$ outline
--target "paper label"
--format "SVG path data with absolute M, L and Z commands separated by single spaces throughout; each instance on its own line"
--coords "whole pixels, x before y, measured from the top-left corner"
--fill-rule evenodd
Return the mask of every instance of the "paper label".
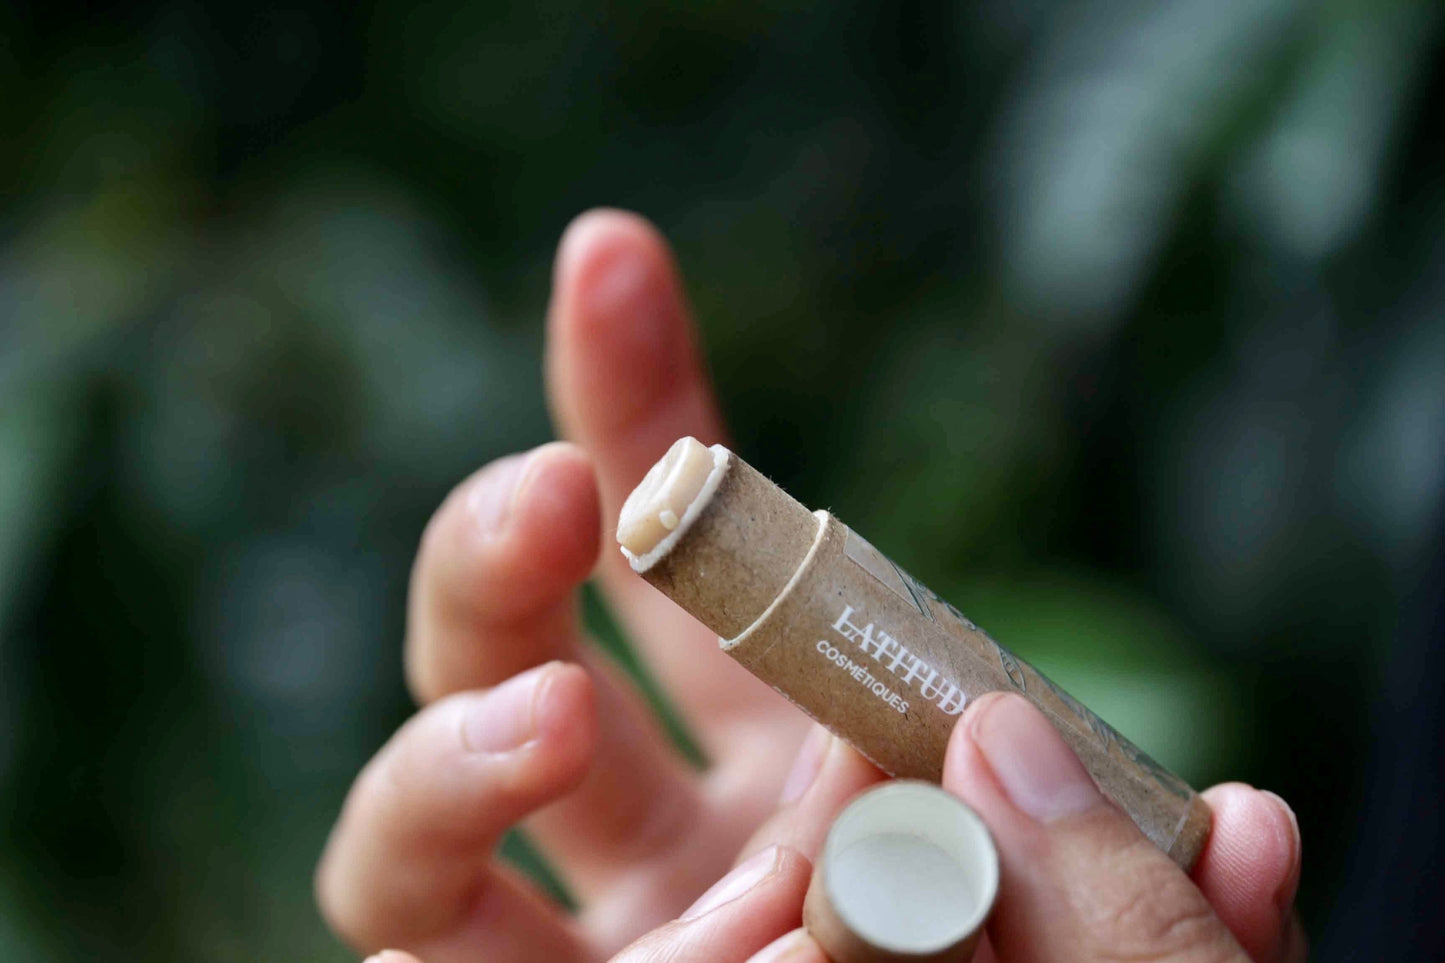
M 990 691 L 1013 690 L 1023 694 L 1047 716 L 1107 794 L 1123 807 L 1155 845 L 1169 852 L 1195 795 L 1191 789 L 1032 667 L 995 642 L 952 605 L 936 595 L 831 515 L 810 559 L 764 618 L 728 645 L 729 653 L 892 775 L 939 781 L 951 728 L 970 700 Z

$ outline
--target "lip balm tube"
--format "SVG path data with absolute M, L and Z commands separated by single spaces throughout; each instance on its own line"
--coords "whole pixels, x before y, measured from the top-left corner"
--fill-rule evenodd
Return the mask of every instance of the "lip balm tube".
M 675 443 L 630 495 L 620 513 L 617 537 L 634 570 L 719 635 L 723 650 L 892 776 L 939 783 L 949 734 L 968 702 L 988 691 L 1017 691 L 1042 711 L 1085 765 L 1103 792 L 1116 802 L 1153 843 L 1186 871 L 1194 865 L 1212 826 L 1210 809 L 1192 789 L 1033 668 L 994 641 L 958 610 L 913 578 L 829 512 L 811 512 L 726 448 L 684 437 Z
M 998 855 L 984 822 L 965 803 L 936 786 L 913 780 L 895 780 L 866 791 L 851 801 L 833 822 L 815 866 L 803 909 L 804 925 L 834 963 L 967 963 L 971 958 L 996 896 L 999 882 Z

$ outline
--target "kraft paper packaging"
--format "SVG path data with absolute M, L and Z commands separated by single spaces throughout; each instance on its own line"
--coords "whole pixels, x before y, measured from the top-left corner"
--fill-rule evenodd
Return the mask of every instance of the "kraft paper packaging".
M 1126 812 L 1150 840 L 1186 870 L 1193 866 L 1211 830 L 1211 812 L 1195 792 L 1085 707 L 975 626 L 963 613 L 919 583 L 842 522 L 825 511 L 812 513 L 724 447 L 712 446 L 716 467 L 705 489 L 668 538 L 642 557 L 626 552 L 639 574 L 720 635 L 724 651 L 893 776 L 940 782 L 948 736 L 967 703 L 990 690 L 1019 692 L 1044 712 L 1108 796 Z
M 997 895 L 1000 869 L 996 850 L 984 822 L 960 800 L 936 786 L 919 781 L 893 780 L 874 787 L 854 798 L 835 820 L 817 857 L 803 908 L 803 924 L 833 963 L 967 963 L 971 960 Z M 874 844 L 860 852 L 859 844 Z

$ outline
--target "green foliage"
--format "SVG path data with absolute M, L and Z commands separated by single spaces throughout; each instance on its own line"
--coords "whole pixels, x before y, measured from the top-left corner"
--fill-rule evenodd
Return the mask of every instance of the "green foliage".
M 408 564 L 425 520 L 450 486 L 485 460 L 546 439 L 539 333 L 552 248 L 569 217 L 600 202 L 641 209 L 677 243 L 714 373 L 744 454 L 810 504 L 824 505 L 1163 760 L 1195 779 L 1249 778 L 1297 800 L 1303 822 L 1326 840 L 1351 832 L 1369 689 L 1445 488 L 1445 358 L 1437 5 L 1239 0 L 933 4 L 326 4 L 306 0 L 283 9 L 160 2 L 109 9 L 0 7 L 0 800 L 0 941 L 5 959 L 346 959 L 312 909 L 309 873 L 352 776 L 409 711 L 398 662 Z M 1344 860 L 1343 849 L 1312 855 L 1303 906 L 1319 920 Z M 588 618 L 625 664 L 629 655 L 593 599 Z

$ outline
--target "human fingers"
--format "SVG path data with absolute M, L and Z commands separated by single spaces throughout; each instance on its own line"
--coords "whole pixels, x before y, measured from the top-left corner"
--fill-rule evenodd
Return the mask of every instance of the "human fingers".
M 616 877 L 684 839 L 703 806 L 698 781 L 672 747 L 631 683 L 581 638 L 574 591 L 594 560 L 599 522 L 596 487 L 589 459 L 576 445 L 556 443 L 494 463 L 459 485 L 429 523 L 414 570 L 406 648 L 412 688 L 423 701 L 454 691 L 492 685 L 548 658 L 583 663 L 591 673 L 598 712 L 592 767 L 574 791 L 527 821 L 538 843 L 555 861 L 583 904 L 613 890 Z M 713 865 L 686 864 L 696 878 L 670 878 L 664 890 L 639 889 L 633 909 L 619 914 L 630 927 L 653 925 L 676 914 L 693 892 L 679 886 L 706 886 L 707 875 L 726 862 L 726 853 Z M 730 855 L 742 833 L 720 841 Z
M 596 462 L 605 530 L 611 533 L 623 499 L 676 438 L 690 434 L 709 444 L 722 439 L 723 427 L 697 347 L 693 325 L 672 254 L 657 230 L 636 214 L 599 209 L 580 216 L 568 227 L 557 253 L 549 311 L 546 361 L 548 389 L 553 415 L 562 433 L 585 448 Z M 711 750 L 728 741 L 736 716 L 763 714 L 787 719 L 772 692 L 720 652 L 712 634 L 634 575 L 608 536 L 598 573 L 614 609 L 666 689 Z
M 616 507 L 647 470 L 678 436 L 691 433 L 707 444 L 723 440 L 723 425 L 697 347 L 694 326 L 671 249 L 655 228 L 642 217 L 626 211 L 598 209 L 580 215 L 566 229 L 555 261 L 548 321 L 547 369 L 549 401 L 560 428 L 598 457 L 603 504 Z
M 1016 694 L 990 693 L 970 706 L 952 734 L 945 761 L 944 786 L 974 807 L 992 831 L 1000 858 L 1000 890 L 989 928 L 990 941 L 999 958 L 1011 961 L 1105 961 L 1143 959 L 1154 961 L 1246 961 L 1245 953 L 1198 887 L 1103 796 L 1088 773 L 1041 712 Z
M 838 814 L 851 799 L 867 787 L 884 779 L 885 775 L 848 744 L 815 722 L 811 727 L 793 762 L 774 813 L 760 826 L 740 852 L 740 860 L 769 846 L 784 845 L 813 860 L 820 851 L 829 828 Z
M 597 744 L 591 769 L 575 791 L 528 818 L 526 825 L 536 842 L 554 861 L 582 907 L 582 919 L 598 946 L 613 951 L 642 932 L 675 916 L 695 894 L 705 888 L 736 846 L 741 834 L 730 830 L 704 795 L 698 778 L 657 732 L 655 722 L 617 669 L 600 656 L 583 656 L 595 682 L 598 722 Z
M 826 954 L 806 930 L 801 928 L 792 931 L 779 938 L 748 959 L 748 963 L 830 963 Z
M 1292 908 L 1301 870 L 1301 843 L 1297 821 L 1292 810 L 1279 796 L 1238 783 L 1228 783 L 1207 789 L 1203 794 L 1213 813 L 1213 829 L 1191 876 L 1225 924 L 1253 959 L 1263 961 L 1304 958 L 1305 944 Z
M 751 856 L 718 881 L 676 920 L 642 937 L 613 958 L 613 963 L 741 963 L 799 924 L 812 864 L 801 855 L 784 847 L 772 847 Z
M 316 893 L 323 914 L 337 933 L 360 950 L 389 946 L 424 947 L 431 963 L 478 955 L 501 959 L 583 959 L 585 946 L 569 919 L 491 861 L 499 835 L 522 816 L 567 792 L 583 778 L 591 757 L 595 725 L 590 680 L 579 667 L 553 663 L 531 670 L 488 692 L 460 693 L 427 707 L 410 720 L 367 765 L 353 786 L 316 872 Z
M 427 525 L 414 566 L 409 594 L 405 657 L 408 682 L 417 700 L 426 703 L 452 692 L 490 685 L 551 658 L 568 656 L 576 649 L 579 632 L 574 592 L 593 567 L 598 551 L 598 498 L 593 470 L 585 454 L 573 445 L 555 443 L 497 460 L 472 475 L 454 489 Z

